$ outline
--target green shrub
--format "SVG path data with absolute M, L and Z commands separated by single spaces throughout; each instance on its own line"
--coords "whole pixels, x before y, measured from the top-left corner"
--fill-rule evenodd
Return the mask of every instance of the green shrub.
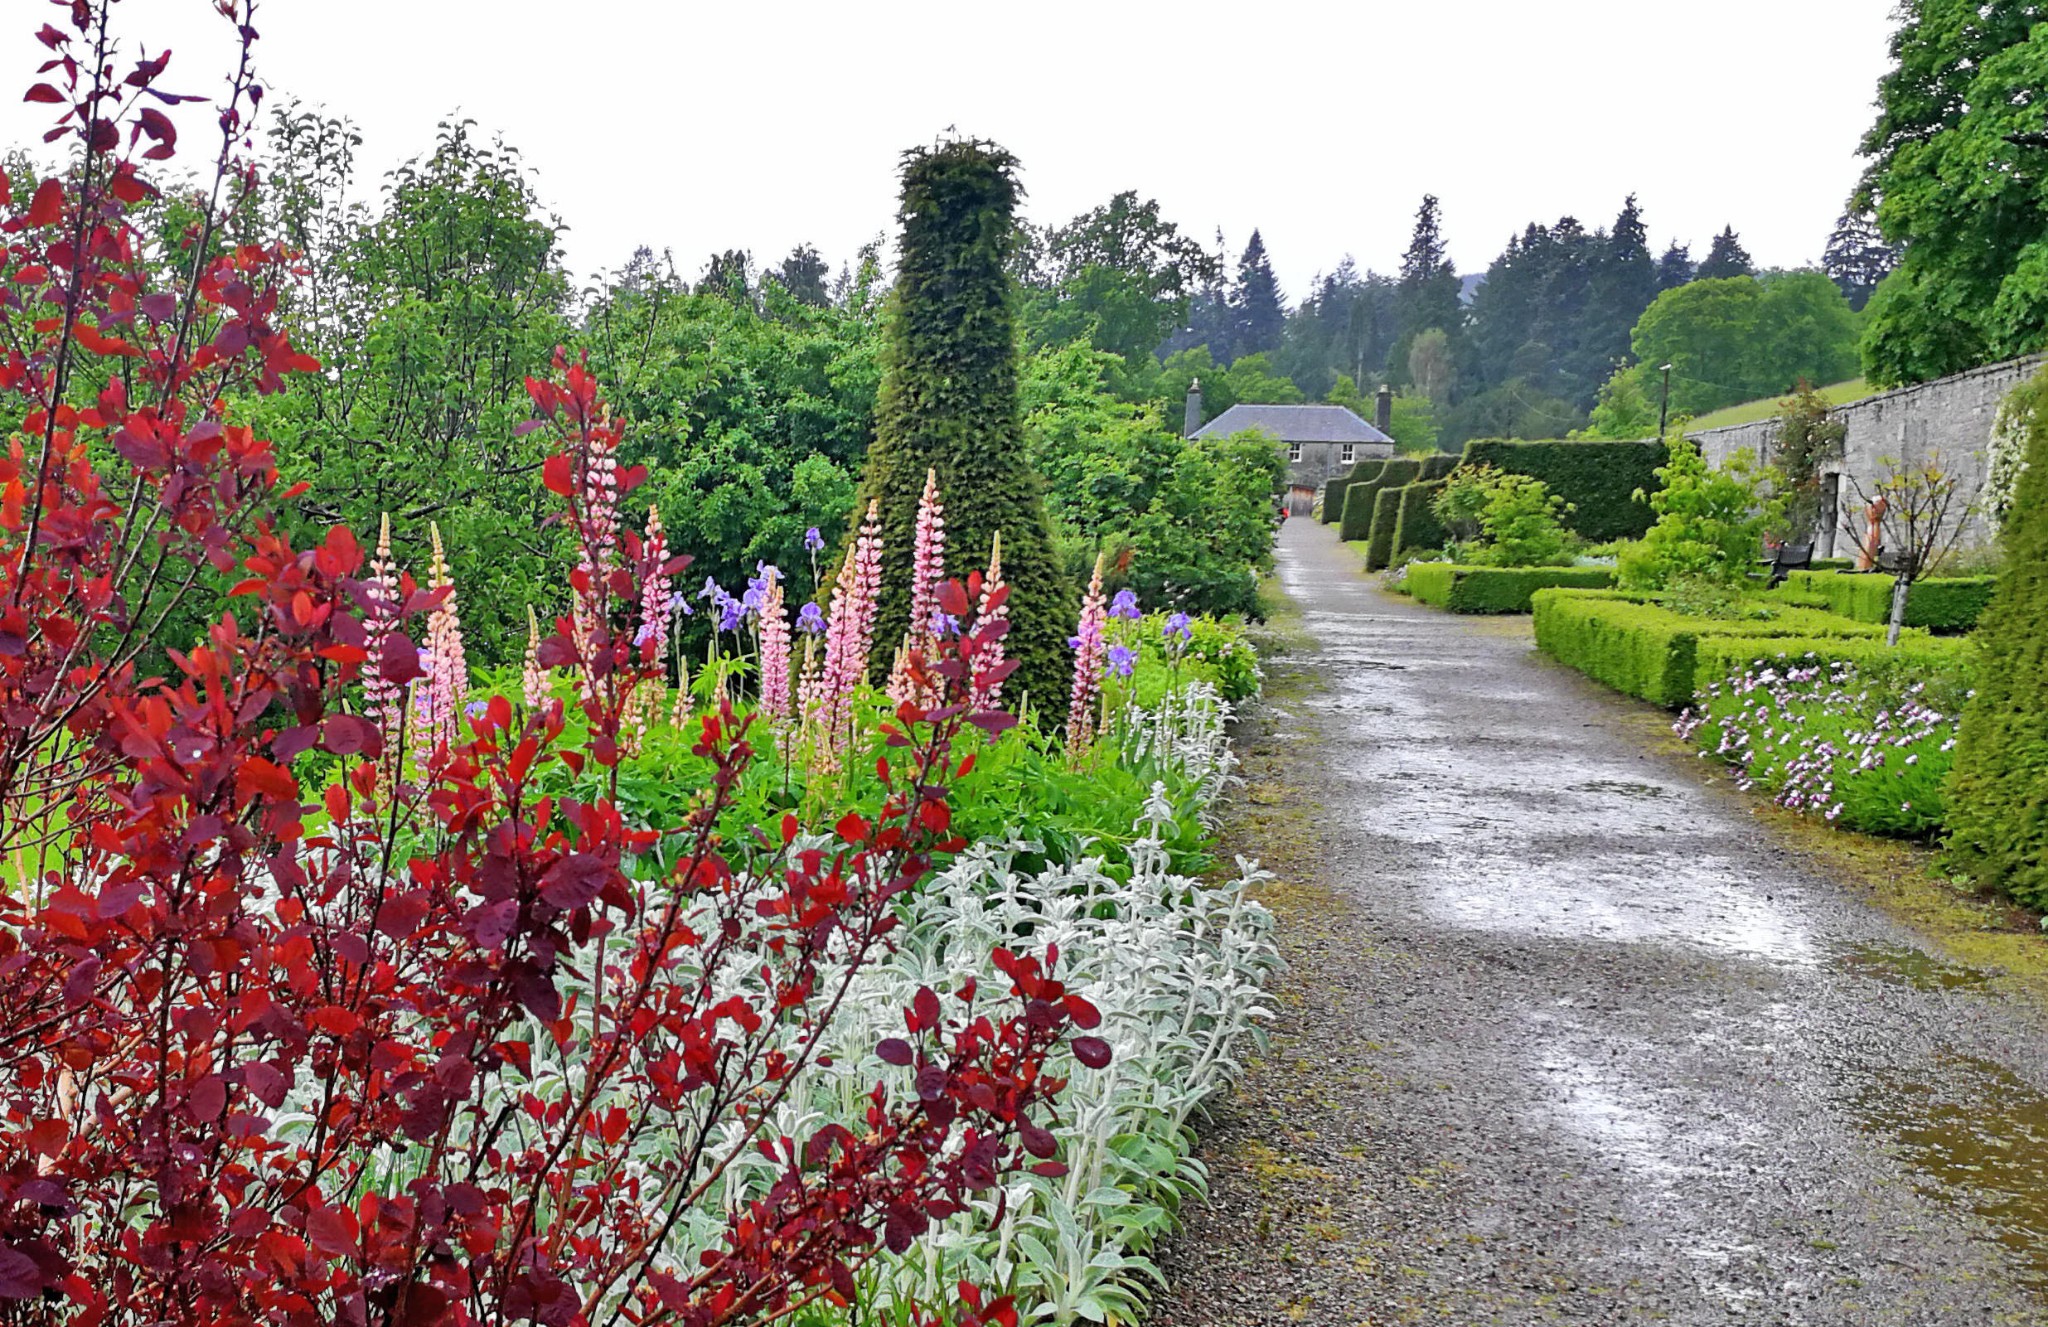
M 2025 469 L 2018 476 L 2001 534 L 2004 563 L 1993 599 L 1974 638 L 1980 651 L 1980 686 L 1961 723 L 1950 791 L 1950 850 L 1962 868 L 2031 907 L 2048 907 L 2048 628 L 2048 453 L 2048 422 L 2037 413 L 2028 429 Z
M 1426 562 L 1409 564 L 1405 585 L 1416 599 L 1462 614 L 1511 614 L 1531 612 L 1531 597 L 1536 590 L 1556 587 L 1604 589 L 1613 585 L 1613 569 L 1602 567 L 1557 567 L 1501 568 Z
M 1397 457 L 1383 463 L 1380 472 L 1372 478 L 1353 483 L 1345 489 L 1339 536 L 1345 541 L 1364 540 L 1370 538 L 1374 503 L 1379 492 L 1388 487 L 1398 487 L 1414 482 L 1421 477 L 1422 462 L 1415 458 Z
M 1529 475 L 1543 481 L 1551 492 L 1574 506 L 1569 528 L 1592 543 L 1641 536 L 1653 520 L 1650 509 L 1634 499 L 1636 491 L 1654 492 L 1659 486 L 1658 470 L 1667 460 L 1666 447 L 1658 441 L 1525 441 L 1475 440 L 1466 445 L 1463 458 L 1467 464 L 1488 464 L 1507 472 Z
M 1484 542 L 1484 561 L 1491 566 L 1516 567 L 1555 565 L 1565 561 L 1571 540 L 1562 521 L 1571 511 L 1570 503 L 1550 492 L 1545 482 L 1530 476 L 1510 473 L 1501 475 L 1493 484 L 1479 516 Z
M 1786 500 L 1781 496 L 1763 497 L 1762 489 L 1775 473 L 1738 452 L 1720 467 L 1709 467 L 1696 445 L 1681 442 L 1658 472 L 1663 486 L 1647 498 L 1657 519 L 1640 540 L 1624 549 L 1620 558 L 1619 584 L 1632 589 L 1657 590 L 1682 577 L 1731 584 L 1739 584 L 1755 570 L 1764 533 L 1780 523 Z
M 1783 606 L 1768 620 L 1728 621 L 1684 616 L 1642 596 L 1622 591 L 1540 589 L 1532 595 L 1536 643 L 1545 653 L 1616 689 L 1669 708 L 1683 708 L 1696 692 L 1698 642 L 1706 638 L 1882 638 L 1883 628 L 1808 609 Z
M 1366 565 L 1368 570 L 1383 570 L 1392 564 L 1395 538 L 1402 494 L 1407 486 L 1396 488 L 1382 488 L 1374 496 L 1372 517 L 1367 533 Z
M 1340 522 L 1343 517 L 1347 490 L 1354 484 L 1371 482 L 1378 479 L 1388 462 L 1383 459 L 1357 462 L 1346 474 L 1329 479 L 1324 486 L 1322 512 L 1318 518 L 1321 522 L 1332 524 Z
M 1888 621 L 1894 578 L 1881 574 L 1850 574 L 1834 571 L 1792 572 L 1774 594 L 1786 601 L 1820 607 L 1861 622 L 1880 623 Z M 1993 576 L 1927 578 L 1914 583 L 1909 590 L 1904 624 L 1942 634 L 1973 631 L 1992 598 L 1998 581 Z
M 1437 518 L 1434 508 L 1438 496 L 1450 481 L 1439 479 L 1430 482 L 1407 485 L 1400 490 L 1393 544 L 1393 559 L 1398 561 L 1412 553 L 1441 550 L 1453 535 Z

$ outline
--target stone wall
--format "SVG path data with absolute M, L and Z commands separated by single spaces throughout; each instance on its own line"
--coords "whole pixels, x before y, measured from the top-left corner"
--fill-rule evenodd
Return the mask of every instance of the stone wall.
M 1861 507 L 1857 494 L 1871 491 L 1893 461 L 1914 465 L 1936 457 L 1943 468 L 1955 476 L 1973 503 L 1981 491 L 1988 468 L 1988 443 L 1997 412 L 2006 395 L 2039 368 L 2045 357 L 2035 356 L 1987 366 L 1921 385 L 1896 389 L 1836 408 L 1833 413 L 1848 425 L 1841 456 L 1821 466 L 1824 491 L 1839 495 L 1829 509 L 1839 515 L 1843 503 Z M 1717 465 L 1739 452 L 1769 460 L 1778 421 L 1769 420 L 1690 434 L 1708 461 Z M 1847 556 L 1862 533 L 1861 521 L 1844 517 L 1832 528 L 1816 532 L 1816 556 Z M 1993 537 L 1987 523 L 1973 518 L 1964 529 L 1959 548 L 1981 548 Z

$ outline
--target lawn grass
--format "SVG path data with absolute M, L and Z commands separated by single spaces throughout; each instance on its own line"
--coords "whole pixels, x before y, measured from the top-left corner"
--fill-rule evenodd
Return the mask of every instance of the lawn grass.
M 1692 432 L 1751 423 L 1774 417 L 1780 413 L 1782 403 L 1791 393 L 1784 394 L 1736 405 L 1696 418 L 1688 427 L 1688 432 Z M 1821 388 L 1819 393 L 1830 406 L 1839 406 L 1873 395 L 1878 391 L 1861 377 Z

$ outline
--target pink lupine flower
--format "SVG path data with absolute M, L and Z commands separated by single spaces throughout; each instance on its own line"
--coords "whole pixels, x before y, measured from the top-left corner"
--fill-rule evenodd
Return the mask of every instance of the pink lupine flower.
M 657 506 L 650 505 L 642 553 L 642 574 L 639 630 L 635 637 L 641 661 L 650 664 L 659 663 L 667 653 L 671 596 L 670 577 L 664 569 L 669 557 L 664 531 Z
M 758 620 L 760 665 L 761 672 L 760 697 L 762 711 L 774 721 L 786 720 L 792 715 L 791 678 L 791 634 L 784 603 L 780 571 L 773 567 L 766 567 L 761 574 L 765 583 Z
M 540 663 L 539 656 L 541 637 L 538 619 L 532 606 L 528 604 L 529 638 L 522 668 L 522 695 L 527 708 L 537 711 L 545 704 L 549 696 L 547 673 Z
M 424 762 L 434 753 L 461 740 L 462 705 L 468 691 L 468 679 L 456 591 L 437 524 L 430 528 L 433 553 L 429 589 L 446 593 L 429 617 L 424 663 L 427 674 L 414 684 L 418 690 L 414 715 L 417 726 L 415 744 Z
M 1099 555 L 1082 609 L 1077 635 L 1069 643 L 1076 652 L 1067 733 L 1067 744 L 1070 755 L 1077 758 L 1090 746 L 1094 735 L 1094 713 L 1100 690 L 1106 653 L 1105 631 L 1107 616 L 1102 584 L 1103 558 Z
M 945 575 L 945 537 L 944 514 L 934 469 L 929 469 L 916 516 L 908 632 L 913 640 L 929 650 L 930 625 L 938 607 L 938 592 Z
M 850 717 L 852 696 L 866 676 L 880 591 L 882 544 L 878 501 L 871 502 L 858 537 L 848 551 L 832 593 L 822 668 L 807 687 L 804 702 L 806 716 L 819 724 L 829 750 L 837 750 Z
M 404 712 L 402 686 L 384 679 L 380 664 L 388 641 L 400 631 L 400 582 L 392 555 L 388 513 L 382 519 L 379 538 L 366 584 L 370 605 L 365 624 L 368 661 L 364 670 L 365 717 L 380 730 L 387 753 L 394 755 L 398 751 Z
M 1001 558 L 1000 530 L 992 536 L 990 560 L 983 582 L 981 598 L 976 605 L 977 626 L 1008 618 L 1008 599 L 991 603 L 1003 585 Z M 1002 686 L 999 680 L 982 688 L 978 685 L 972 700 L 977 709 L 995 705 L 999 700 Z M 995 668 L 1004 661 L 1004 641 L 999 637 L 989 645 L 977 671 Z

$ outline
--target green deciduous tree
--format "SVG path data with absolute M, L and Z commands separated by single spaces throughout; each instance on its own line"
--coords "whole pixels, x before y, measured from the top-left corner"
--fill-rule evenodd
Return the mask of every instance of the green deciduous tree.
M 1891 46 L 1894 65 L 1879 84 L 1879 117 L 1862 143 L 1870 162 L 1851 209 L 1873 208 L 1885 240 L 1900 249 L 1897 269 L 1883 280 L 1870 304 L 1862 358 L 1872 380 L 1886 385 L 1928 379 L 2048 346 L 2048 98 L 2048 14 L 2036 0 L 1903 0 Z
M 1732 404 L 1785 392 L 1802 379 L 1825 384 L 1854 375 L 1857 322 L 1840 291 L 1823 273 L 1807 271 L 1773 274 L 1763 278 L 1701 279 L 1661 294 L 1638 323 L 1631 338 L 1635 357 L 1648 370 L 1670 362 L 1672 414 L 1701 414 Z
M 884 377 L 860 499 L 879 502 L 887 551 L 877 640 L 894 642 L 906 631 L 915 512 L 929 470 L 936 471 L 944 501 L 950 564 L 962 570 L 986 562 L 993 538 L 1001 532 L 1004 572 L 1012 588 L 1007 656 L 1020 662 L 1015 687 L 1049 715 L 1066 691 L 1069 670 L 1066 644 L 1079 597 L 1057 563 L 1038 478 L 1026 453 L 1018 395 L 1017 339 L 1009 264 L 1017 235 L 1015 212 L 1020 193 L 1014 156 L 991 143 L 954 141 L 905 153 L 902 170 L 900 263 L 888 330 Z
M 1082 339 L 1123 359 L 1126 377 L 1151 363 L 1153 352 L 1188 320 L 1191 299 L 1221 276 L 1220 259 L 1161 217 L 1159 202 L 1125 191 L 1058 228 L 1031 238 L 1034 255 L 1027 271 L 1022 315 L 1028 339 L 1034 347 Z

